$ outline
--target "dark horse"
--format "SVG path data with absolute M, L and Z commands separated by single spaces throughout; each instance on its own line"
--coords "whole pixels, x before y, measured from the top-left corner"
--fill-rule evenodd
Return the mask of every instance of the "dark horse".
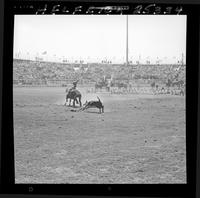
M 67 93 L 66 97 L 66 101 L 65 106 L 67 104 L 68 100 L 69 99 L 70 99 L 69 103 L 69 107 L 71 104 L 71 100 L 73 100 L 73 107 L 75 107 L 75 102 L 78 103 L 79 101 L 80 108 L 82 106 L 81 99 L 81 94 L 78 90 L 74 89 L 76 90 L 72 90 Z

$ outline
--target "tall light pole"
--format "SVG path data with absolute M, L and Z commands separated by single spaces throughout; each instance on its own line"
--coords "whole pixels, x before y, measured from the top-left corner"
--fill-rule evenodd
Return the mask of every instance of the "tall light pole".
M 126 21 L 126 66 L 128 66 L 128 16 L 127 14 Z

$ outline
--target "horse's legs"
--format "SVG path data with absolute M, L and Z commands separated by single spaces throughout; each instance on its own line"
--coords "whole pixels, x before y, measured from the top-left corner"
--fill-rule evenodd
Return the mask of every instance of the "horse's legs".
M 73 102 L 73 107 L 75 107 L 75 100 L 77 99 L 74 99 Z
M 66 100 L 65 105 L 67 105 L 68 99 L 66 96 Z
M 81 99 L 81 97 L 79 97 L 79 101 L 80 107 L 82 106 Z
M 71 106 L 71 97 L 69 101 L 69 106 Z

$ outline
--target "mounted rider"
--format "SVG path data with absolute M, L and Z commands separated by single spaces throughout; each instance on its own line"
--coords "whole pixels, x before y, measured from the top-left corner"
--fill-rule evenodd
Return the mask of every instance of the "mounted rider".
M 72 87 L 68 90 L 67 88 L 66 90 L 67 94 L 66 97 L 66 101 L 65 106 L 68 101 L 68 99 L 70 99 L 69 104 L 70 106 L 71 104 L 71 100 L 73 100 L 73 106 L 75 106 L 75 101 L 78 105 L 78 101 L 80 104 L 80 106 L 82 106 L 81 99 L 81 93 L 76 89 L 77 85 L 77 84 L 79 80 L 78 80 L 74 82 L 73 83 L 73 87 Z M 79 101 L 77 99 L 78 97 Z
M 66 90 L 67 93 L 71 92 L 75 90 L 76 90 L 77 84 L 79 80 L 74 81 L 72 84 L 73 84 L 73 88 L 72 86 L 68 91 L 68 87 Z
M 77 84 L 79 80 L 77 80 L 73 82 L 73 87 L 69 89 L 69 92 L 76 90 Z

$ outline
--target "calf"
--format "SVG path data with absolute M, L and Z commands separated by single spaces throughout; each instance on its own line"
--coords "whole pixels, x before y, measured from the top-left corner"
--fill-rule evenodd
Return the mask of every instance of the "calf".
M 96 97 L 98 98 L 98 101 L 91 101 L 87 102 L 87 100 L 83 108 L 81 108 L 82 111 L 87 109 L 90 108 L 98 108 L 99 109 L 99 113 L 104 113 L 104 107 L 102 103 L 99 98 L 100 97 Z

